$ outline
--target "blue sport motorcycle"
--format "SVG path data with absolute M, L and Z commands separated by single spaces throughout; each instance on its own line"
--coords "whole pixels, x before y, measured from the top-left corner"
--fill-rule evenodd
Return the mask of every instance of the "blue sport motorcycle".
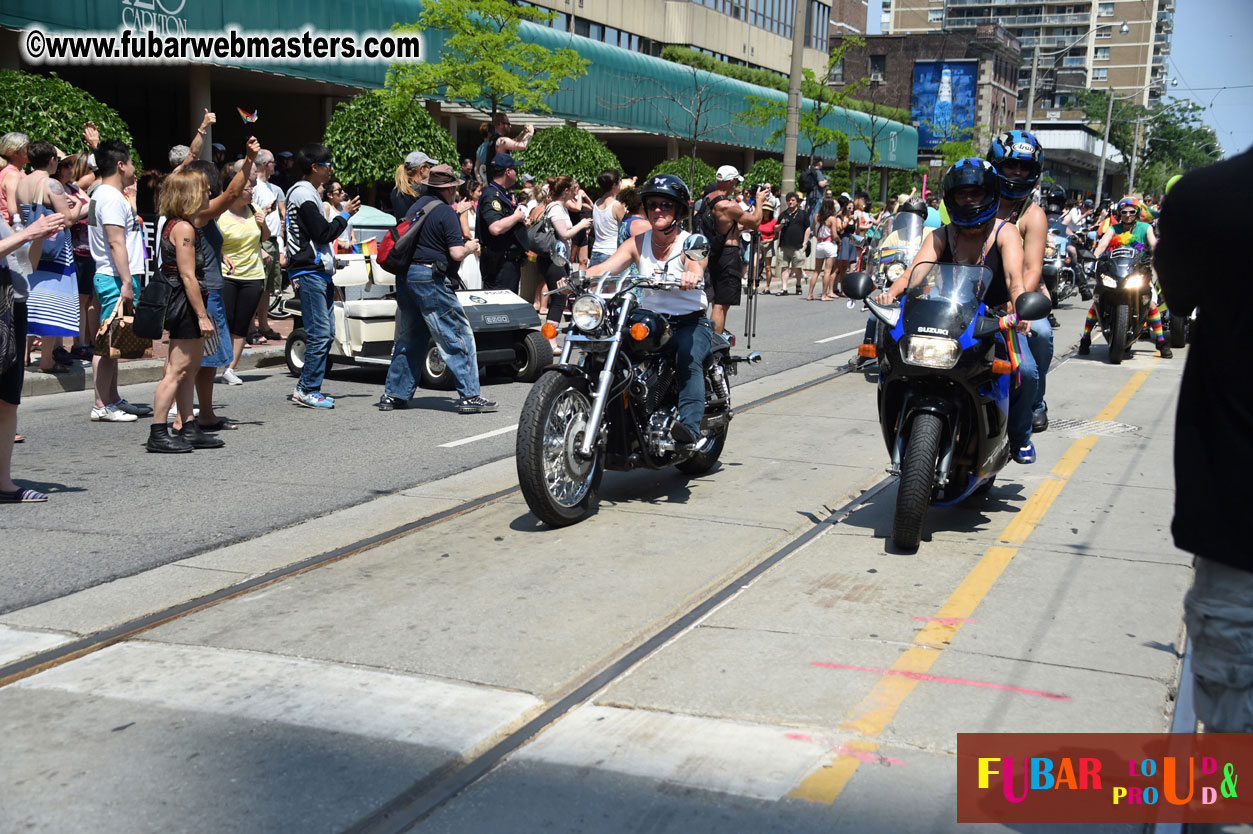
M 916 266 L 898 306 L 883 306 L 869 298 L 875 287 L 868 273 L 849 273 L 841 284 L 847 296 L 864 301 L 882 325 L 876 351 L 879 361 L 878 408 L 883 436 L 892 460 L 888 472 L 900 477 L 892 534 L 894 545 L 910 552 L 918 548 L 928 505 L 950 505 L 990 488 L 997 474 L 1011 459 L 1007 433 L 1011 364 L 1001 333 L 1008 319 L 989 310 L 983 300 L 993 276 L 987 266 L 923 263 Z M 1050 313 L 1051 303 L 1041 292 L 1020 294 L 1016 307 L 1019 320 L 1040 320 Z

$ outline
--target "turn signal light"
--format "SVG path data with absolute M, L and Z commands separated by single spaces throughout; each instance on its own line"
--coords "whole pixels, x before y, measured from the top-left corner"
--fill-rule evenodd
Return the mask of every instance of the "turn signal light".
M 551 322 L 546 322 L 541 328 L 541 333 L 543 337 L 550 340 L 556 338 L 558 331 L 556 326 Z
M 870 358 L 877 358 L 877 346 L 873 344 L 863 344 L 859 346 L 858 351 L 859 356 Z
M 1011 363 L 1006 360 L 994 360 L 992 364 L 992 373 L 998 375 L 1003 375 L 1011 373 L 1012 367 Z
M 630 327 L 630 336 L 636 341 L 641 341 L 648 337 L 650 331 L 647 325 L 638 321 Z

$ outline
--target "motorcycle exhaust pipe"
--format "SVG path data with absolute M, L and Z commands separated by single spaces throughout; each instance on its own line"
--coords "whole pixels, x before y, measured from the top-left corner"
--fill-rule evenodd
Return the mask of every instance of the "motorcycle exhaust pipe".
M 752 364 L 756 364 L 762 362 L 762 357 L 759 352 L 752 352 L 743 357 L 737 356 L 733 356 L 729 357 L 731 361 L 736 363 L 745 362 Z

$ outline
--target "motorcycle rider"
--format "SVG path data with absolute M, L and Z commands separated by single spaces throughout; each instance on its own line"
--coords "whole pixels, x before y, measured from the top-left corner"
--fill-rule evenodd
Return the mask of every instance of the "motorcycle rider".
M 1048 291 L 1040 283 L 1048 231 L 1048 220 L 1043 210 L 1028 198 L 1041 178 L 1043 154 L 1042 148 L 1033 135 L 1025 131 L 1011 130 L 994 139 L 987 157 L 1002 179 L 1001 202 L 996 217 L 1015 223 L 1022 238 L 1024 254 L 1023 269 L 1023 284 L 1026 291 Z M 1048 319 L 1031 322 L 1027 342 L 1034 362 L 1021 365 L 1021 380 L 1011 397 L 1030 397 L 1032 413 L 1031 427 L 1033 432 L 1045 432 L 1048 426 L 1047 404 L 1044 399 L 1047 373 L 1054 351 L 1053 328 L 1057 323 L 1050 312 Z M 1028 365 L 1034 365 L 1034 380 Z
M 678 442 L 695 452 L 704 452 L 712 443 L 712 439 L 701 435 L 701 422 L 705 405 L 704 361 L 712 351 L 713 327 L 705 313 L 708 303 L 704 288 L 705 263 L 682 256 L 666 264 L 667 260 L 679 254 L 688 235 L 680 226 L 680 221 L 689 212 L 690 192 L 684 182 L 676 175 L 664 174 L 649 179 L 641 189 L 644 211 L 652 228 L 642 234 L 628 238 L 607 260 L 587 270 L 590 276 L 621 273 L 634 263 L 643 276 L 664 275 L 681 280 L 680 290 L 643 290 L 640 306 L 666 316 L 673 332 L 670 342 L 676 349 L 676 380 L 679 386 L 678 419 L 672 424 L 671 435 Z
M 1138 201 L 1128 196 L 1119 202 L 1117 208 L 1117 224 L 1110 226 L 1096 247 L 1094 254 L 1098 259 L 1112 245 L 1116 248 L 1129 247 L 1142 251 L 1147 247 L 1150 252 L 1156 248 L 1157 239 L 1149 223 L 1140 220 L 1142 210 Z M 1171 358 L 1173 353 L 1163 333 L 1161 312 L 1156 304 L 1149 307 L 1147 320 L 1161 358 Z M 1092 331 L 1098 321 L 1095 302 L 1089 309 L 1078 351 L 1081 356 L 1090 353 Z
M 997 214 L 1001 201 L 1002 178 L 987 161 L 979 158 L 964 158 L 953 165 L 946 174 L 943 183 L 944 202 L 951 223 L 925 238 L 911 266 L 875 300 L 882 305 L 893 305 L 903 295 L 916 268 L 923 263 L 951 263 L 986 266 L 993 276 L 983 300 L 989 310 L 1013 314 L 1015 300 L 1024 291 L 1022 239 L 1014 227 L 1005 231 L 1008 220 L 997 220 Z M 1024 391 L 1016 399 L 1012 394 L 1007 428 L 1013 459 L 1020 464 L 1035 463 L 1035 449 L 1031 442 L 1031 392 Z M 1033 354 L 1023 346 L 1019 351 L 1021 378 L 1028 379 L 1028 364 L 1034 365 Z M 1029 332 L 1031 322 L 1021 321 L 1003 336 L 1018 340 Z M 1036 378 L 1032 369 L 1030 379 Z

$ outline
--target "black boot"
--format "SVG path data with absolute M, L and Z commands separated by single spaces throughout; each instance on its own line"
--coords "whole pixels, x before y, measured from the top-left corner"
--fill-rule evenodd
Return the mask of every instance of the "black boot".
M 1090 355 L 1091 339 L 1088 335 L 1081 336 L 1081 339 L 1078 348 L 1078 355 Z
M 204 433 L 200 427 L 197 420 L 193 419 L 185 424 L 181 430 L 175 430 L 171 435 L 176 435 L 196 449 L 220 448 L 225 445 L 223 440 L 215 436 Z
M 177 435 L 172 436 L 169 431 L 168 424 L 154 422 L 150 429 L 150 436 L 146 444 L 146 448 L 149 452 L 164 453 L 181 453 L 193 451 L 193 447 L 188 441 Z

